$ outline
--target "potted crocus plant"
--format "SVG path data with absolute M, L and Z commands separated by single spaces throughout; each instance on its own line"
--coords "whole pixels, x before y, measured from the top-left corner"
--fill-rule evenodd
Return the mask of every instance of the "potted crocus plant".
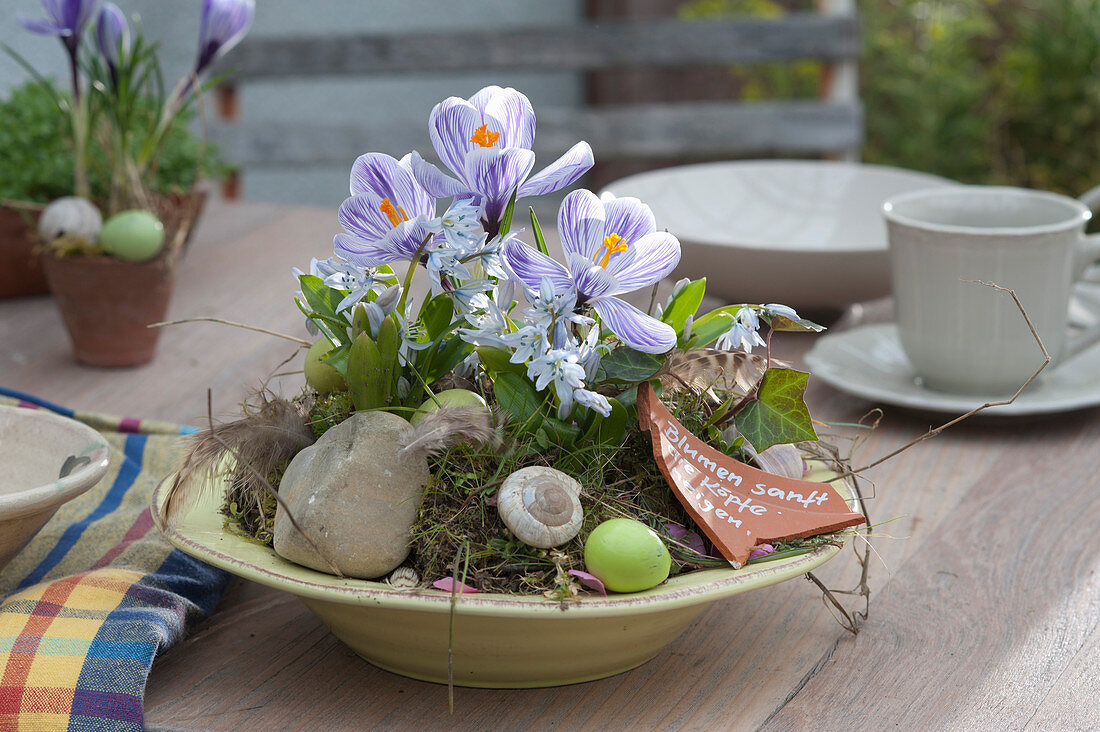
M 656 303 L 656 283 L 673 273 L 680 259 L 680 242 L 659 226 L 645 202 L 579 189 L 566 194 L 556 218 L 564 256 L 552 254 L 532 208 L 520 229 L 517 201 L 568 188 L 593 164 L 592 150 L 582 141 L 535 173 L 535 112 L 523 93 L 492 86 L 467 99 L 452 97 L 434 107 L 428 133 L 444 171 L 414 152 L 398 159 L 379 153 L 365 153 L 351 165 L 350 196 L 341 206 L 333 257 L 299 271 L 297 304 L 317 339 L 304 357 L 305 387 L 293 399 L 261 395 L 240 420 L 197 434 L 189 458 L 156 506 L 158 519 L 179 547 L 238 573 L 300 594 L 356 651 L 390 669 L 433 680 L 447 679 L 449 647 L 467 682 L 483 685 L 544 685 L 614 673 L 641 660 L 600 665 L 601 650 L 575 644 L 564 619 L 579 605 L 616 619 L 614 597 L 646 592 L 634 610 L 659 603 L 667 578 L 705 568 L 743 569 L 756 562 L 792 560 L 842 542 L 834 532 L 866 521 L 826 484 L 808 480 L 805 456 L 827 457 L 802 399 L 807 376 L 770 359 L 770 332 L 821 330 L 780 304 L 737 304 L 699 313 L 707 281 L 679 281 L 666 301 Z M 563 667 L 520 682 L 490 667 L 505 654 L 525 655 L 544 633 L 556 640 L 551 659 L 531 653 L 530 667 Z M 227 536 L 248 536 L 248 549 L 229 557 L 231 541 L 203 549 L 213 523 L 194 514 L 217 494 Z M 620 633 L 631 621 L 583 637 L 601 647 L 650 642 Z M 433 613 L 445 608 L 459 614 L 474 606 L 451 641 Z M 377 609 L 407 613 L 399 623 L 370 614 Z M 633 292 L 650 301 L 648 311 L 629 303 Z
M 193 68 L 166 95 L 161 87 L 156 45 L 145 41 L 140 25 L 131 25 L 118 5 L 100 0 L 42 0 L 46 18 L 18 18 L 27 31 L 59 38 L 69 61 L 71 85 L 67 93 L 56 92 L 10 49 L 6 49 L 35 76 L 67 118 L 66 132 L 71 152 L 71 192 L 45 205 L 37 220 L 38 235 L 45 249 L 42 260 L 44 273 L 67 326 L 78 362 L 98 366 L 127 366 L 145 363 L 152 359 L 159 331 L 146 326 L 164 318 L 171 292 L 174 270 L 206 196 L 200 184 L 185 190 L 165 184 L 163 167 L 180 166 L 171 154 L 192 137 L 185 129 L 196 97 L 201 93 L 213 63 L 244 38 L 254 13 L 254 0 L 204 0 L 198 50 Z M 204 144 L 197 140 L 186 179 L 193 184 L 207 164 Z

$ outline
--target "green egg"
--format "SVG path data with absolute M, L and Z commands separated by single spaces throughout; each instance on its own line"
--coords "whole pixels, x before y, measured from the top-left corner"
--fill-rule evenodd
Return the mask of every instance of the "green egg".
M 600 579 L 608 590 L 621 593 L 636 592 L 651 588 L 667 579 L 671 566 L 671 558 L 665 544 L 657 534 L 646 525 L 632 519 L 616 518 L 603 522 L 592 531 L 585 544 L 584 554 L 586 570 Z
M 320 394 L 325 395 L 330 393 L 347 391 L 348 387 L 343 377 L 334 367 L 320 360 L 322 356 L 332 350 L 335 346 L 328 338 L 322 335 L 310 348 L 306 355 L 304 363 L 305 381 Z
M 416 425 L 429 414 L 441 408 L 461 407 L 478 408 L 483 408 L 488 411 L 487 403 L 483 397 L 473 392 L 463 389 L 452 389 L 439 392 L 433 397 L 427 398 L 410 418 L 411 424 Z
M 105 222 L 99 234 L 99 243 L 108 254 L 124 260 L 136 262 L 147 261 L 157 256 L 161 250 L 165 237 L 163 225 L 153 214 L 143 210 L 131 210 L 118 213 Z

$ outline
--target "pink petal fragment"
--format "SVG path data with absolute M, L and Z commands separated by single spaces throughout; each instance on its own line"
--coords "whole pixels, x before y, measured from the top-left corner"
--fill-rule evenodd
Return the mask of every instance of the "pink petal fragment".
M 605 586 L 600 579 L 591 574 L 580 570 L 570 569 L 567 574 L 577 577 L 583 585 L 591 589 L 598 591 L 606 597 L 607 593 Z
M 667 523 L 663 526 L 665 530 L 671 538 L 686 546 L 701 556 L 707 556 L 706 549 L 702 538 L 695 532 L 689 531 L 684 527 L 674 523 Z
M 437 589 L 447 592 L 454 592 L 454 580 L 450 577 L 446 577 L 432 583 L 432 586 Z M 471 593 L 477 593 L 480 591 L 459 581 L 458 588 L 462 594 Z
M 765 556 L 774 552 L 776 548 L 770 544 L 764 544 L 756 547 L 750 552 L 749 559 L 752 559 Z

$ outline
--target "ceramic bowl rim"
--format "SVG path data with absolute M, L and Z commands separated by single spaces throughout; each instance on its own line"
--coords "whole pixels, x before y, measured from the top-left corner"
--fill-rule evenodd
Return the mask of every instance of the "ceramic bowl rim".
M 766 160 L 741 160 L 708 162 L 666 167 L 634 174 L 617 179 L 601 187 L 600 195 L 607 192 L 615 193 L 615 187 L 627 183 L 661 177 L 665 175 L 701 169 L 742 168 L 747 169 L 764 167 L 775 168 L 799 168 L 825 170 L 853 170 L 897 175 L 910 178 L 915 182 L 927 182 L 929 190 L 961 185 L 950 179 L 930 173 L 892 166 L 856 162 L 800 159 Z M 881 246 L 832 246 L 821 248 L 786 246 L 778 250 L 769 242 L 743 240 L 739 241 L 724 240 L 717 236 L 676 234 L 681 244 L 716 247 L 725 249 L 759 251 L 774 254 L 800 256 L 870 255 L 887 253 L 887 246 L 885 237 Z M 881 215 L 881 211 L 877 208 L 875 213 Z
M 8 414 L 22 420 L 44 422 L 59 430 L 84 438 L 89 444 L 83 455 L 89 457 L 90 461 L 66 476 L 45 484 L 13 492 L 0 494 L 0 518 L 5 520 L 17 518 L 68 502 L 96 485 L 107 472 L 111 456 L 110 446 L 104 437 L 94 429 L 73 419 L 39 408 L 0 405 L 0 415 Z
M 468 616 L 561 618 L 580 617 L 611 617 L 646 614 L 701 604 L 784 581 L 807 573 L 839 553 L 855 530 L 839 532 L 841 544 L 824 546 L 802 555 L 748 566 L 742 570 L 710 569 L 679 575 L 653 589 L 634 594 L 581 597 L 564 610 L 559 603 L 533 596 L 524 597 L 490 593 L 462 594 L 454 608 L 455 613 Z M 151 504 L 155 523 L 169 542 L 184 552 L 240 577 L 310 600 L 332 603 L 422 612 L 448 613 L 452 610 L 450 593 L 422 588 L 415 591 L 400 590 L 380 581 L 344 579 L 293 564 L 267 549 L 260 564 L 242 560 L 198 540 L 182 525 L 163 526 L 162 506 L 174 476 L 169 476 L 155 489 Z M 217 537 L 260 549 L 245 539 L 222 530 Z M 852 492 L 843 480 L 834 484 L 849 503 L 853 502 Z M 209 497 L 205 503 L 191 506 L 188 514 L 209 509 Z M 220 495 L 216 489 L 199 491 L 202 496 Z

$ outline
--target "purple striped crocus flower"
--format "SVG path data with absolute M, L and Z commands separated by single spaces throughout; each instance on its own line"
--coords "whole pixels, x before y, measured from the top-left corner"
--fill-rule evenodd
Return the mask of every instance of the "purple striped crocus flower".
M 351 172 L 351 195 L 339 208 L 339 221 L 347 233 L 335 235 L 334 251 L 340 257 L 359 266 L 371 267 L 412 258 L 426 238 L 434 234 L 430 222 L 435 216 L 435 199 L 414 179 L 407 154 L 400 161 L 384 153 L 367 153 L 356 159 Z
M 18 13 L 16 18 L 26 30 L 43 35 L 58 35 L 68 47 L 75 49 L 79 44 L 79 39 L 84 28 L 98 12 L 102 0 L 41 0 L 47 19 L 34 19 Z
M 99 51 L 107 65 L 113 79 L 115 79 L 120 59 L 120 53 L 128 56 L 131 42 L 129 27 L 125 16 L 121 9 L 114 3 L 108 2 L 103 5 L 96 22 L 96 40 Z
M 429 131 L 432 144 L 443 163 L 458 179 L 450 177 L 415 153 L 412 160 L 414 173 L 425 189 L 437 198 L 477 196 L 482 206 L 482 216 L 490 236 L 494 236 L 513 191 L 517 191 L 517 198 L 547 194 L 561 189 L 573 183 L 593 165 L 592 151 L 587 142 L 579 142 L 558 159 L 536 174 L 531 175 L 535 157 L 532 150 L 535 134 L 535 116 L 528 97 L 515 89 L 490 86 L 479 91 L 468 100 L 453 96 L 436 105 L 430 116 Z
M 230 50 L 241 41 L 248 31 L 255 13 L 255 0 L 204 0 L 201 14 L 199 44 L 199 50 L 194 72 L 196 76 L 201 75 L 212 63 Z
M 54 35 L 59 37 L 69 57 L 73 98 L 78 103 L 82 96 L 79 80 L 77 55 L 83 30 L 99 10 L 102 0 L 42 0 L 42 6 L 46 14 L 46 19 L 35 19 L 17 13 L 18 22 L 27 30 L 42 35 Z
M 677 239 L 666 232 L 657 232 L 652 210 L 636 198 L 613 198 L 605 202 L 589 191 L 581 189 L 570 193 L 559 208 L 558 227 L 567 260 L 567 267 L 519 241 L 512 240 L 503 244 L 502 253 L 512 277 L 532 291 L 538 291 L 544 279 L 548 279 L 558 293 L 570 290 L 577 292 L 577 306 L 591 305 L 606 326 L 629 347 L 648 353 L 664 353 L 676 345 L 676 334 L 670 326 L 649 316 L 616 296 L 648 286 L 668 275 L 680 261 L 680 246 Z

